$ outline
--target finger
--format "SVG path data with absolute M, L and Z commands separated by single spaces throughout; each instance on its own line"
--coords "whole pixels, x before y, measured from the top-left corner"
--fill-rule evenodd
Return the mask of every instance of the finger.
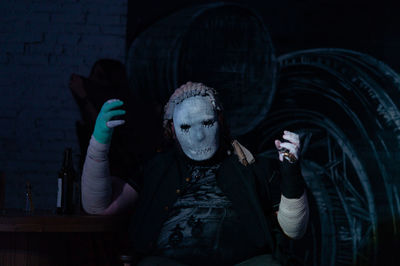
M 123 125 L 125 122 L 125 120 L 111 120 L 113 121 L 109 121 L 106 123 L 107 127 L 112 128 L 116 127 L 120 125 Z
M 124 110 L 119 109 L 121 110 L 116 110 L 108 111 L 108 112 L 104 114 L 103 119 L 106 121 L 108 121 L 112 119 L 113 117 L 121 115 L 123 115 L 127 112 Z
M 102 112 L 106 112 L 110 110 L 123 105 L 123 101 L 116 99 L 111 99 L 109 100 L 103 104 L 102 108 L 101 109 Z
M 282 143 L 278 140 L 275 140 L 275 145 L 278 150 L 281 149 L 280 144 Z
M 284 158 L 284 157 L 283 153 L 279 152 L 279 159 L 282 163 Z
M 297 140 L 298 143 L 300 139 L 298 134 L 290 131 L 284 130 L 284 135 L 286 135 L 294 139 L 298 139 Z
M 298 136 L 298 134 L 287 130 L 284 130 L 283 133 L 289 135 Z
M 292 135 L 284 134 L 282 138 L 289 141 L 290 142 L 296 145 L 297 146 L 299 146 L 300 142 L 298 135 L 297 137 Z
M 281 148 L 281 141 L 277 140 L 275 140 L 275 145 L 278 150 L 279 158 L 280 161 L 283 162 L 284 156 L 283 158 L 283 153 L 279 152 L 279 151 Z
M 297 150 L 295 145 L 291 143 L 287 142 L 284 142 L 283 144 L 282 142 L 280 146 L 289 150 L 289 152 L 297 156 Z

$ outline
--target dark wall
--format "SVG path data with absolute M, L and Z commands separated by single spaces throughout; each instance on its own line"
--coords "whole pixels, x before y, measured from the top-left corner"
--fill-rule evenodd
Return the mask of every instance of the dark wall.
M 343 0 L 332 1 L 324 0 L 289 0 L 275 1 L 235 0 L 230 2 L 239 3 L 252 8 L 262 16 L 269 30 L 278 55 L 297 50 L 324 47 L 345 48 L 367 53 L 383 61 L 396 70 L 400 70 L 400 53 L 398 47 L 400 47 L 400 38 L 398 26 L 400 22 L 395 2 L 368 1 L 356 0 L 349 1 Z M 138 34 L 158 19 L 185 7 L 198 4 L 217 2 L 208 0 L 187 1 L 179 0 L 169 1 L 152 0 L 148 1 L 128 1 L 127 47 Z
M 5 208 L 25 208 L 25 184 L 27 180 L 32 184 L 33 198 L 36 209 L 54 209 L 56 203 L 57 183 L 57 173 L 61 166 L 64 147 L 72 147 L 74 163 L 78 163 L 79 149 L 75 129 L 75 122 L 81 118 L 76 104 L 68 87 L 71 73 L 87 76 L 93 64 L 100 58 L 111 58 L 123 61 L 125 56 L 124 52 L 126 25 L 127 1 L 112 2 L 108 1 L 54 1 L 43 0 L 19 1 L 0 1 L 0 172 L 4 173 L 6 181 L 5 196 Z

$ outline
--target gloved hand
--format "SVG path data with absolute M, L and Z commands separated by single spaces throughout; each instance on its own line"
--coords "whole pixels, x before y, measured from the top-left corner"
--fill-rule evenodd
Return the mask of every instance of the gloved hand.
M 116 116 L 123 115 L 127 112 L 121 109 L 113 110 L 115 108 L 119 107 L 123 105 L 123 101 L 116 99 L 112 99 L 105 102 L 102 107 L 97 117 L 94 129 L 93 136 L 98 142 L 105 144 L 109 144 L 111 141 L 114 126 L 115 127 L 124 124 L 126 120 L 110 120 Z
M 279 140 L 275 140 L 275 145 L 278 150 L 279 155 L 279 159 L 282 163 L 285 158 L 288 162 L 292 163 L 296 162 L 299 159 L 300 143 L 299 135 L 295 133 L 288 131 L 284 131 L 284 133 L 282 137 L 283 139 L 289 141 L 287 142 L 282 142 Z

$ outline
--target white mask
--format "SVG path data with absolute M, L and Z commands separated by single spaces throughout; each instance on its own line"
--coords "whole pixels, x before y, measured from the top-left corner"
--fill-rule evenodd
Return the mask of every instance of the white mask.
M 219 145 L 219 125 L 216 112 L 213 107 L 208 96 L 193 96 L 182 101 L 182 102 L 175 106 L 173 116 L 173 121 L 175 133 L 177 138 L 184 153 L 193 160 L 197 161 L 201 161 L 209 159 L 213 156 L 218 149 Z

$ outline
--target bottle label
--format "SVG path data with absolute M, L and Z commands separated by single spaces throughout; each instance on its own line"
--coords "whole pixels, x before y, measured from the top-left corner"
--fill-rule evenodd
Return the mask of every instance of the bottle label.
M 57 208 L 61 208 L 62 191 L 62 179 L 60 178 L 58 178 L 58 183 L 57 198 Z

